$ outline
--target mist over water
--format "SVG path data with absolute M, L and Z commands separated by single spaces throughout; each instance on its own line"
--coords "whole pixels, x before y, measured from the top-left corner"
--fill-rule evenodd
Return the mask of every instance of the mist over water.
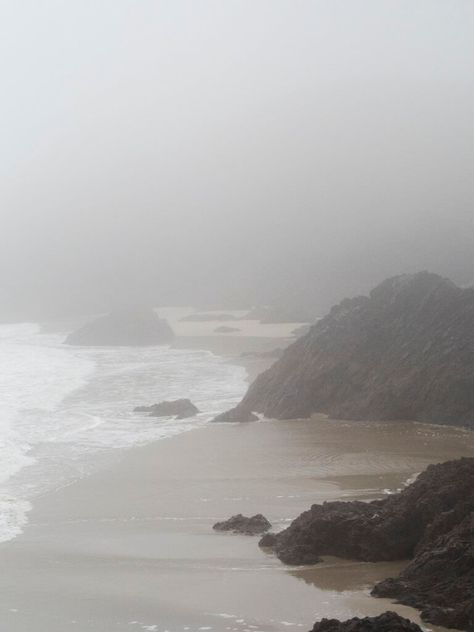
M 463 285 L 474 282 L 473 146 L 474 6 L 467 0 L 402 0 L 398 2 L 320 0 L 142 1 L 122 0 L 72 3 L 26 0 L 20 3 L 3 3 L 0 13 L 3 142 L 0 156 L 2 239 L 0 251 L 0 319 L 19 320 L 106 311 L 118 304 L 194 304 L 243 307 L 265 303 L 294 304 L 317 316 L 342 297 L 364 292 L 387 276 L 429 268 Z

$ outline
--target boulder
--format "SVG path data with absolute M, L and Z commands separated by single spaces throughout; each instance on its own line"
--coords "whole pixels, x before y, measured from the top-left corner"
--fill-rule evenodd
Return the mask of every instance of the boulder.
M 361 618 L 356 617 L 342 622 L 336 619 L 323 619 L 319 622 L 315 623 L 311 632 L 422 632 L 421 628 L 416 624 L 394 612 L 388 611 L 377 616 Z
M 251 517 L 247 517 L 240 514 L 233 516 L 227 520 L 222 522 L 219 522 L 213 525 L 213 529 L 219 531 L 230 531 L 247 535 L 257 535 L 269 530 L 272 525 L 262 514 L 257 514 Z
M 139 406 L 134 409 L 134 412 L 142 412 L 149 413 L 149 416 L 154 417 L 174 416 L 178 419 L 182 419 L 194 416 L 200 412 L 196 406 L 188 399 L 178 399 L 180 400 L 166 401 L 148 406 Z

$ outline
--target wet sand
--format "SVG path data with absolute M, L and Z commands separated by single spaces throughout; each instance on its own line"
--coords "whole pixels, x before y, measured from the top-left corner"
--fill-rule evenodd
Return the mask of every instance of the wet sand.
M 24 534 L 0 547 L 0 629 L 12 632 L 62 632 L 69 630 L 110 632 L 116 630 L 164 632 L 207 630 L 236 632 L 310 629 L 315 620 L 324 616 L 339 617 L 379 613 L 390 607 L 417 620 L 416 611 L 369 597 L 368 588 L 377 580 L 397 572 L 403 564 L 372 564 L 332 560 L 311 568 L 289 568 L 258 548 L 256 538 L 212 532 L 212 523 L 235 513 L 264 513 L 279 530 L 313 502 L 339 498 L 374 498 L 402 486 L 407 479 L 430 463 L 474 453 L 474 435 L 462 430 L 412 424 L 387 424 L 336 422 L 319 417 L 310 420 L 286 422 L 268 421 L 246 424 L 214 424 L 112 457 L 107 467 L 86 478 L 37 500 Z

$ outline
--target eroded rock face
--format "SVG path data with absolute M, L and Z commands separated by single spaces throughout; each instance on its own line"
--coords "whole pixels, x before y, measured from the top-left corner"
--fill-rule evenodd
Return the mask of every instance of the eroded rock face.
M 327 555 L 369 561 L 413 559 L 398 578 L 385 580 L 374 588 L 374 596 L 393 597 L 402 603 L 422 609 L 422 618 L 435 624 L 462 629 L 474 629 L 474 458 L 464 458 L 428 467 L 411 485 L 401 492 L 373 502 L 328 502 L 321 505 L 313 505 L 309 511 L 303 513 L 282 533 L 265 535 L 260 542 L 261 546 L 270 547 L 283 562 L 290 564 L 313 564 L 318 562 L 321 556 Z
M 250 387 L 240 406 L 244 409 L 264 414 L 268 418 L 291 419 L 311 416 L 315 412 L 325 413 L 334 418 L 374 420 L 413 420 L 434 423 L 474 426 L 474 289 L 461 289 L 451 282 L 436 275 L 425 272 L 410 276 L 405 275 L 387 280 L 373 290 L 370 296 L 344 300 L 313 326 L 310 331 L 287 348 L 281 359 L 259 376 Z
M 180 400 L 166 401 L 148 406 L 139 406 L 134 409 L 134 412 L 144 412 L 149 413 L 149 416 L 155 417 L 174 416 L 178 419 L 182 419 L 194 416 L 200 412 L 196 406 L 188 399 L 178 399 Z
M 152 309 L 144 310 L 120 310 L 101 317 L 85 325 L 68 336 L 65 341 L 66 344 L 84 346 L 147 346 L 167 344 L 173 340 L 174 334 L 166 320 L 160 319 Z
M 407 619 L 402 617 L 394 612 L 388 611 L 378 616 L 361 618 L 356 617 L 342 622 L 336 619 L 324 619 L 314 624 L 311 632 L 422 632 L 421 628 L 416 624 Z
M 213 529 L 220 531 L 230 531 L 247 535 L 257 535 L 263 533 L 271 528 L 271 523 L 261 514 L 257 514 L 251 517 L 248 517 L 238 514 L 225 521 L 214 524 Z
M 390 578 L 376 585 L 371 593 L 375 596 L 392 598 L 402 603 L 420 609 L 422 619 L 428 622 L 451 628 L 474 630 L 474 507 L 471 502 L 471 511 L 458 525 L 456 518 L 456 509 L 440 515 L 438 520 L 446 524 L 454 522 L 457 526 L 436 537 L 431 537 L 422 545 L 414 558 L 404 571 L 396 578 Z M 433 531 L 438 530 L 434 524 Z M 460 510 L 459 515 L 466 513 Z
M 399 493 L 388 496 L 384 499 L 370 502 L 353 501 L 347 502 L 338 501 L 316 504 L 293 521 L 289 527 L 276 535 L 272 548 L 282 561 L 289 564 L 313 564 L 319 556 L 330 555 L 366 561 L 387 561 L 411 558 L 419 550 L 431 547 L 436 538 L 448 532 L 463 520 L 474 507 L 474 458 L 465 458 L 430 466 L 410 485 Z

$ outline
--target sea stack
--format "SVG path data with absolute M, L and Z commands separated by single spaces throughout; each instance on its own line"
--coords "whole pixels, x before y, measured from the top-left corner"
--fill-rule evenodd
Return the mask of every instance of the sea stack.
M 115 311 L 94 320 L 73 332 L 66 339 L 64 344 L 83 346 L 147 346 L 168 344 L 174 339 L 174 333 L 166 320 L 160 319 L 152 309 L 124 309 Z

